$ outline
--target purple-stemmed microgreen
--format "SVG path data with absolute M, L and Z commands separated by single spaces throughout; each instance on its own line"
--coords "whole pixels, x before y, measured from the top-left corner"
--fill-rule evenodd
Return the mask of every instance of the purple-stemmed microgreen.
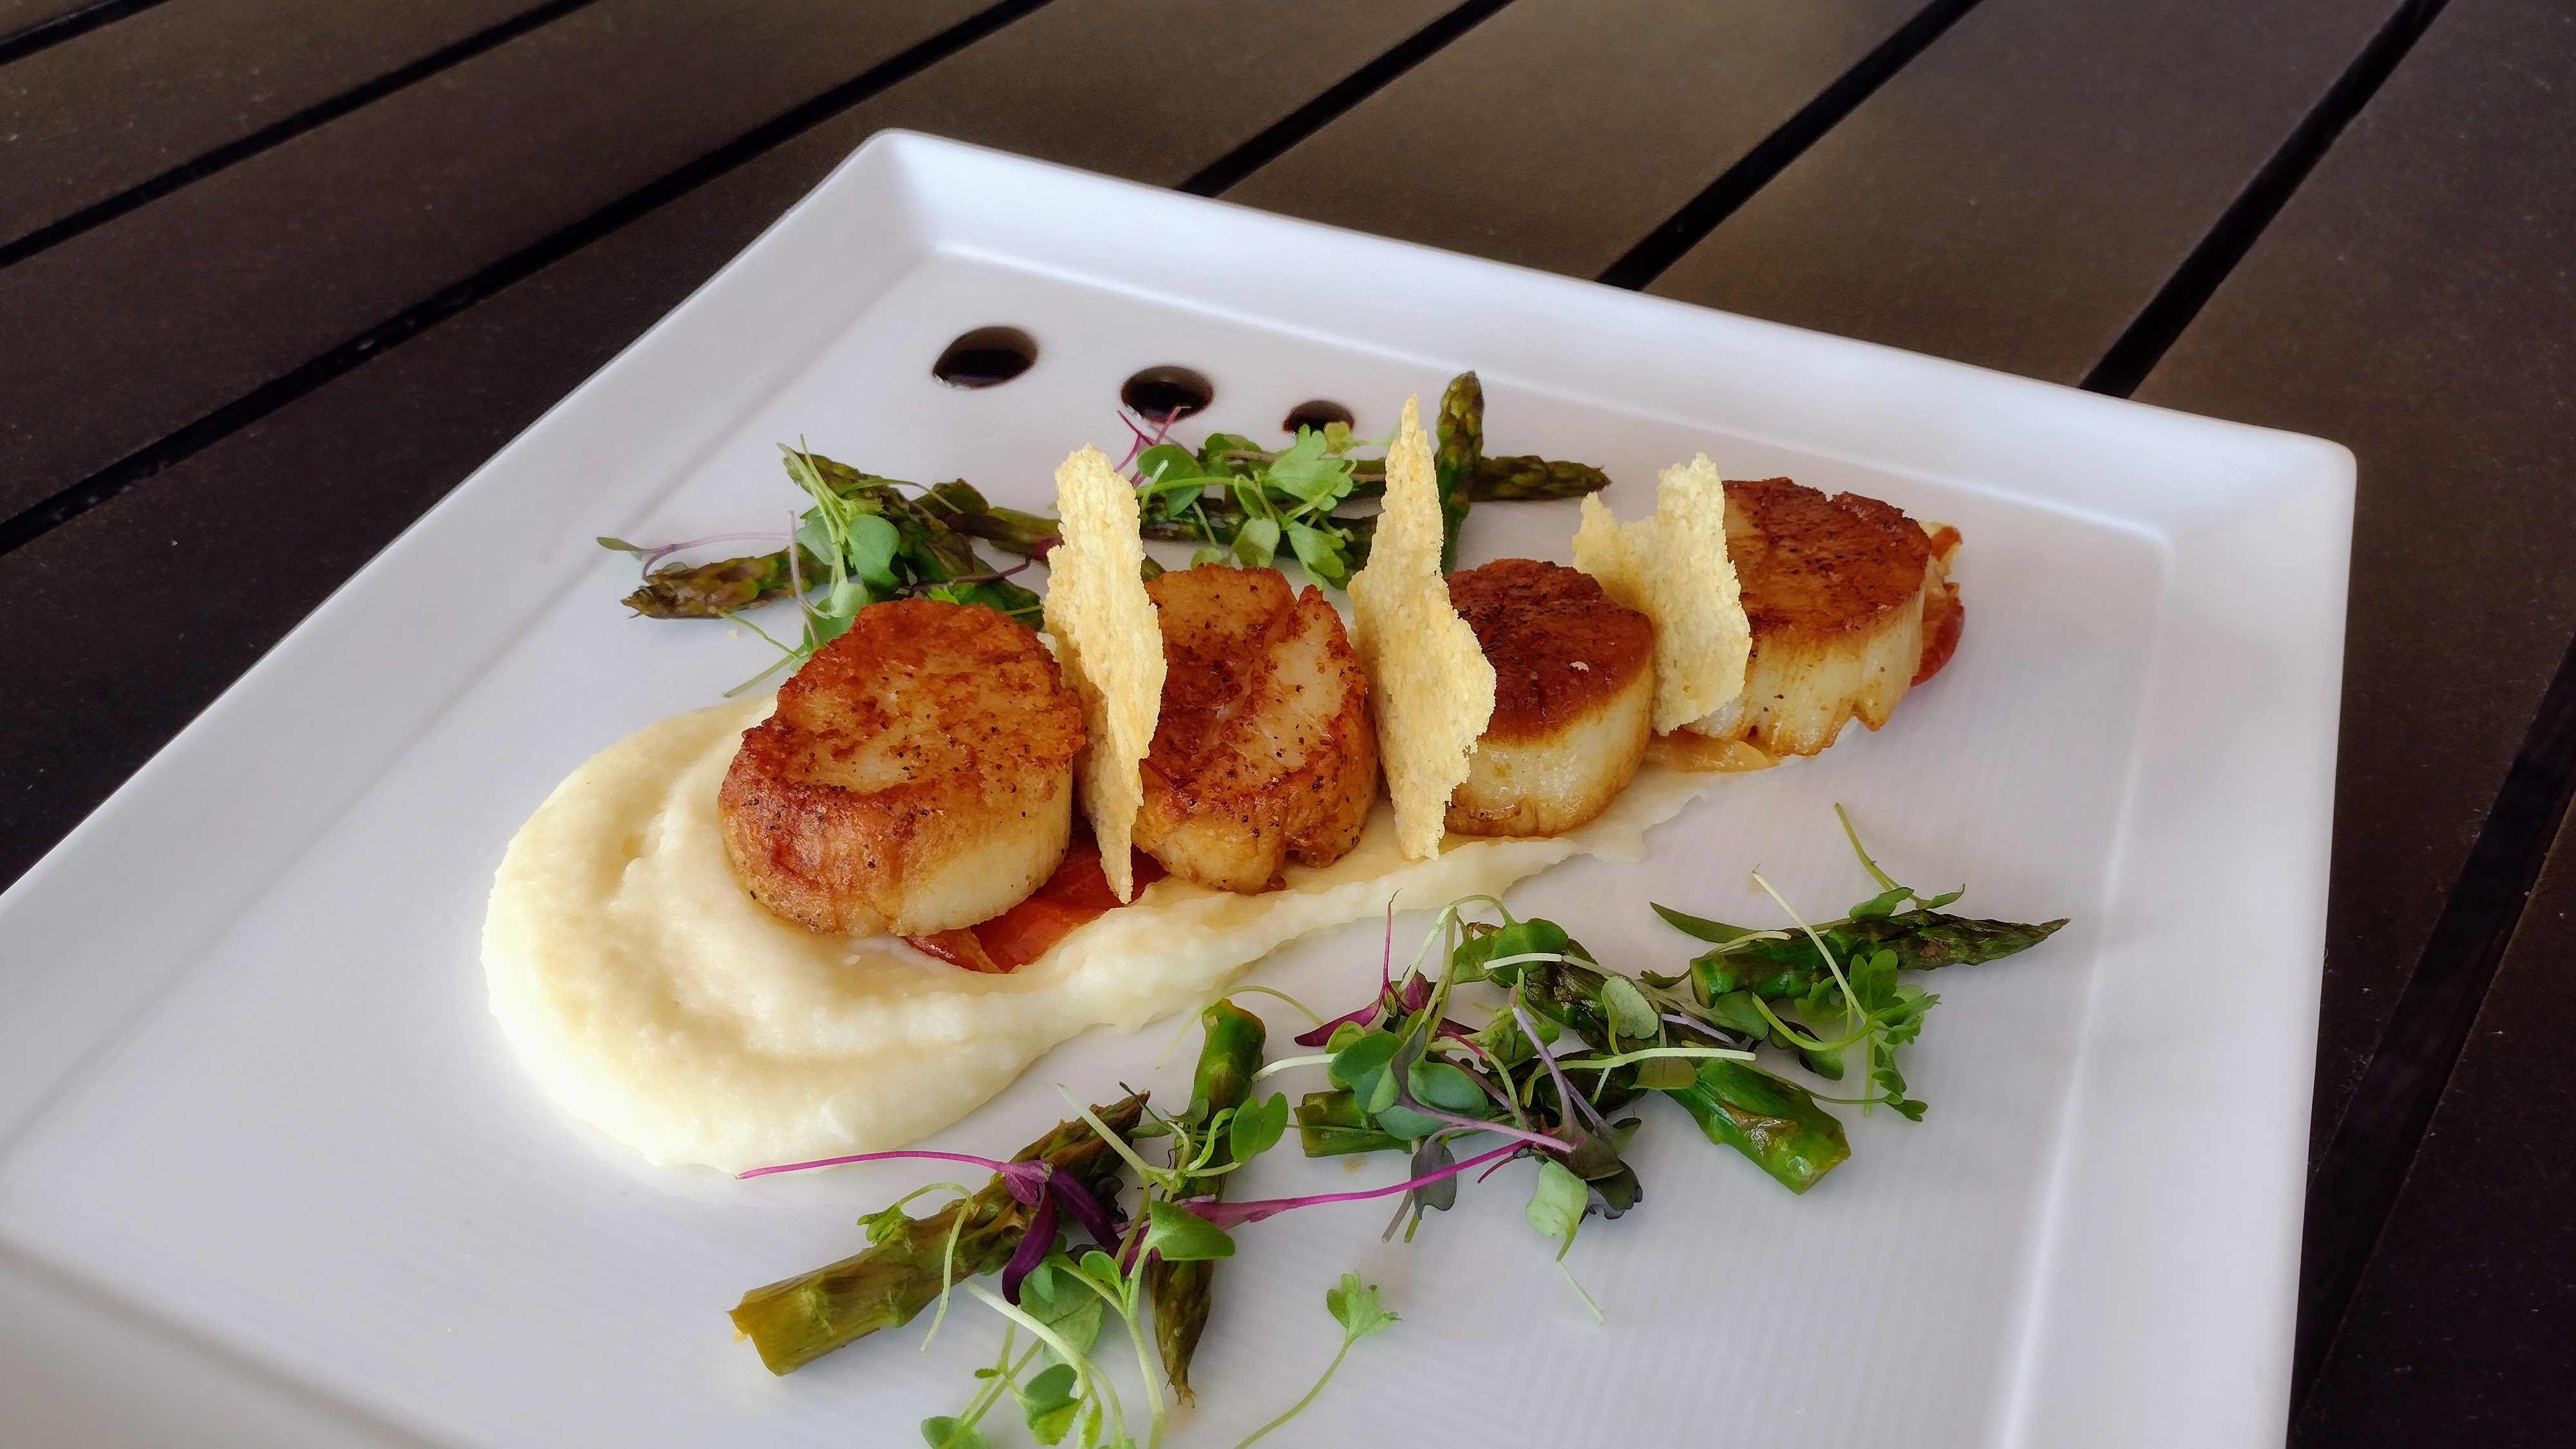
M 1024 1203 L 1035 1203 L 1038 1189 L 1043 1186 L 1054 1169 L 1040 1161 L 1006 1162 L 973 1155 L 920 1149 L 898 1149 L 760 1167 L 739 1172 L 737 1178 L 743 1180 L 770 1175 L 865 1162 L 915 1159 L 957 1162 L 982 1167 L 1003 1177 L 1014 1197 Z M 1114 1139 L 1095 1119 L 1094 1130 Z
M 1509 1010 L 1515 1022 L 1529 1042 L 1537 1058 L 1545 1067 L 1556 1087 L 1561 1101 L 1566 1103 L 1569 1111 L 1579 1110 L 1589 1120 L 1596 1131 L 1607 1131 L 1607 1124 L 1589 1100 L 1572 1090 L 1557 1061 L 1540 1035 L 1521 1002 L 1516 986 Z
M 1241 1202 L 1204 1198 L 1188 1199 L 1176 1204 L 1219 1228 L 1228 1230 L 1299 1208 L 1345 1202 L 1364 1201 L 1406 1192 L 1527 1150 L 1519 1143 L 1502 1146 L 1448 1167 L 1384 1187 L 1346 1192 Z

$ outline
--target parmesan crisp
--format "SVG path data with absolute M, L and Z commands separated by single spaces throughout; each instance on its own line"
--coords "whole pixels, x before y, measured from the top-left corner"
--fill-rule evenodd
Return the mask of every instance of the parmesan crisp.
M 1354 642 L 1370 684 L 1377 722 L 1381 759 L 1394 809 L 1397 845 L 1406 860 L 1424 860 L 1439 854 L 1450 797 L 1469 775 L 1469 760 L 1495 708 L 1496 678 L 1471 629 L 1451 605 L 1440 563 L 1444 535 L 1430 441 L 1420 427 L 1417 399 L 1404 404 L 1398 435 L 1387 456 L 1383 509 L 1367 565 L 1347 586 L 1354 606 Z
M 1050 578 L 1044 613 L 1062 665 L 1081 701 L 1088 741 L 1076 765 L 1106 878 L 1122 904 L 1134 898 L 1131 849 L 1133 824 L 1143 798 L 1141 768 L 1157 728 L 1165 665 L 1158 615 L 1143 585 L 1139 510 L 1132 487 L 1097 449 L 1087 445 L 1069 456 L 1056 475 L 1061 541 L 1047 556 Z
M 1707 718 L 1741 694 L 1751 647 L 1749 624 L 1741 604 L 1738 580 L 1726 547 L 1724 490 L 1719 472 L 1703 452 L 1686 465 L 1669 466 L 1660 474 L 1656 511 L 1650 517 L 1622 524 L 1597 495 L 1586 495 L 1573 547 L 1576 567 L 1595 578 L 1614 601 L 1646 614 L 1654 625 L 1656 685 L 1652 728 L 1664 734 Z

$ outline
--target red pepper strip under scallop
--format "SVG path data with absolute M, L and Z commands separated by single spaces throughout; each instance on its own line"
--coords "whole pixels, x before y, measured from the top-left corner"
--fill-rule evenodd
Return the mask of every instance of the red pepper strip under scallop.
M 1957 589 L 1944 578 L 1942 590 L 1926 597 L 1923 641 L 1918 668 L 1908 687 L 1922 685 L 1937 674 L 1955 653 L 1963 634 L 1964 608 Z M 1960 533 L 1953 527 L 1941 524 L 1931 533 L 1930 546 L 1936 560 L 1945 557 L 1960 545 Z
M 1074 837 L 1061 864 L 1043 885 L 1018 905 L 976 926 L 904 939 L 914 947 L 963 968 L 990 974 L 1006 974 L 1036 959 L 1074 929 L 1120 906 L 1107 882 L 1096 843 L 1087 832 Z M 1134 884 L 1139 891 L 1168 872 L 1151 857 L 1139 851 L 1133 853 Z

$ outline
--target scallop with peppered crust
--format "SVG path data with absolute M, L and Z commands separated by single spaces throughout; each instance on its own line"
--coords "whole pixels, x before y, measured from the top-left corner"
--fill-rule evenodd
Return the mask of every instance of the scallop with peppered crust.
M 1815 755 L 1833 742 L 1845 721 L 1857 717 L 1872 731 L 1883 726 L 1926 662 L 1926 643 L 1956 646 L 1957 599 L 1945 569 L 1959 535 L 1946 528 L 1939 552 L 1923 526 L 1891 504 L 1846 493 L 1832 496 L 1777 478 L 1726 484 L 1728 543 L 1753 639 L 1743 694 L 1692 729 L 1715 738 L 1744 740 L 1772 755 Z M 1937 589 L 1933 636 L 1926 636 L 1927 584 Z
M 915 599 L 868 605 L 780 689 L 774 715 L 746 732 L 718 799 L 727 853 L 752 894 L 774 913 L 818 932 L 927 934 L 982 922 L 1018 903 L 1049 877 L 1066 851 L 1073 803 L 1072 762 L 1085 740 L 1079 703 L 1037 635 L 991 608 Z
M 1357 844 L 1376 793 L 1379 758 L 1364 674 L 1339 616 L 1314 586 L 1294 594 L 1278 570 L 1206 565 L 1163 574 L 1146 585 L 1158 611 L 1166 668 L 1157 729 L 1143 769 L 1144 800 L 1134 826 L 1134 843 L 1173 873 L 1202 886 L 1251 894 L 1276 887 L 1288 859 L 1315 868 L 1336 862 Z
M 1527 559 L 1504 559 L 1448 576 L 1451 603 L 1474 631 L 1496 678 L 1495 709 L 1470 761 L 1470 777 L 1453 792 L 1445 823 L 1452 832 L 1486 836 L 1555 835 L 1596 818 L 1633 779 L 1652 735 L 1654 632 L 1649 618 L 1610 599 L 1592 577 L 1571 568 Z

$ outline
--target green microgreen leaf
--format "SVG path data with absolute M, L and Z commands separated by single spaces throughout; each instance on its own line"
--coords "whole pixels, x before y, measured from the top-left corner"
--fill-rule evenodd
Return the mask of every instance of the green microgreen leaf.
M 1507 987 L 1519 979 L 1519 958 L 1581 954 L 1567 933 L 1553 922 L 1542 920 L 1519 921 L 1466 939 L 1452 952 L 1448 977 L 1451 982 L 1491 981 Z
M 1652 904 L 1653 911 L 1671 926 L 1699 939 L 1721 944 L 1726 944 L 1750 938 L 1777 938 L 1781 933 L 1732 925 L 1683 913 L 1658 904 Z
M 1727 1029 L 1758 1038 L 1770 1034 L 1770 1024 L 1758 1004 L 1758 998 L 1750 991 L 1736 990 L 1720 994 L 1707 1007 L 1710 1018 Z
M 1660 1017 L 1633 981 L 1623 976 L 1612 974 L 1605 977 L 1599 993 L 1599 998 L 1617 1036 L 1631 1041 L 1652 1040 L 1658 1037 L 1661 1025 Z
M 859 513 L 849 519 L 846 555 L 850 571 L 876 589 L 890 592 L 899 586 L 892 565 L 903 541 L 895 526 L 876 513 Z
M 1346 1341 L 1354 1341 L 1385 1329 L 1398 1321 L 1398 1316 L 1384 1308 L 1379 1291 L 1374 1285 L 1365 1285 L 1356 1272 L 1346 1272 L 1336 1288 L 1326 1291 L 1326 1304 L 1329 1312 L 1343 1327 Z
M 1352 483 L 1352 463 L 1349 459 L 1328 455 L 1326 436 L 1310 428 L 1300 428 L 1296 441 L 1261 470 L 1263 481 L 1317 512 L 1327 511 L 1349 493 Z
M 1247 567 L 1270 568 L 1281 537 L 1279 522 L 1266 517 L 1247 518 L 1237 533 L 1231 546 L 1235 558 Z
M 1337 588 L 1346 586 L 1350 568 L 1343 550 L 1343 539 L 1337 530 L 1329 531 L 1293 521 L 1284 524 L 1285 535 L 1298 560 L 1310 576 L 1320 583 Z
M 1849 918 L 1855 920 L 1881 918 L 1891 915 L 1912 893 L 1906 888 L 1898 885 L 1850 908 Z
M 1033 1437 L 1043 1446 L 1060 1443 L 1074 1423 L 1081 1403 L 1075 1392 L 1078 1376 L 1070 1364 L 1058 1363 L 1043 1370 L 1026 1384 L 1013 1389 Z
M 1103 1299 L 1077 1280 L 1081 1270 L 1061 1252 L 1052 1253 L 1022 1280 L 1020 1307 L 1036 1322 L 1048 1328 L 1077 1352 L 1088 1354 L 1097 1340 L 1103 1322 Z
M 1190 451 L 1176 444 L 1162 443 L 1147 448 L 1135 459 L 1134 470 L 1148 480 L 1148 488 L 1212 476 L 1221 478 L 1227 476 L 1221 468 L 1211 471 Z
M 1252 464 L 1225 457 L 1229 453 L 1262 453 L 1253 440 L 1243 435 L 1218 432 L 1209 434 L 1202 444 L 1198 457 L 1204 476 L 1221 477 L 1234 470 L 1248 470 Z
M 933 1449 L 990 1449 L 988 1439 L 977 1429 L 951 1416 L 938 1416 L 923 1420 L 919 1428 L 925 1441 Z
M 1559 1258 L 1572 1242 L 1588 1202 L 1588 1191 L 1583 1179 L 1564 1165 L 1552 1159 L 1542 1159 L 1534 1193 L 1525 1211 L 1525 1216 L 1531 1227 L 1543 1236 L 1560 1240 Z
M 1337 1085 L 1350 1088 L 1364 1105 L 1403 1043 L 1401 1039 L 1391 1032 L 1362 1028 L 1345 1044 L 1342 1030 L 1337 1029 L 1332 1040 L 1332 1058 L 1327 1067 L 1328 1078 Z M 1346 1023 L 1346 1027 L 1356 1027 L 1357 1023 Z
M 1443 1061 L 1424 1059 L 1413 1062 L 1407 1071 L 1406 1085 L 1412 1096 L 1419 1102 L 1454 1113 L 1479 1113 L 1488 1107 L 1490 1101 L 1473 1076 L 1458 1066 Z
M 1113 1294 L 1119 1293 L 1123 1289 L 1124 1276 L 1115 1259 L 1106 1252 L 1095 1248 L 1087 1251 L 1077 1261 L 1078 1271 L 1095 1284 Z
M 870 1244 L 880 1244 L 902 1233 L 912 1220 L 899 1204 L 860 1218 L 859 1223 L 866 1231 Z
M 1148 1201 L 1149 1226 L 1144 1241 L 1144 1251 L 1160 1254 L 1166 1261 L 1190 1261 L 1220 1259 L 1233 1256 L 1236 1247 L 1230 1235 L 1186 1209 L 1161 1200 Z
M 1250 1104 L 1236 1111 L 1228 1130 L 1228 1144 L 1233 1162 L 1244 1162 L 1265 1152 L 1277 1143 L 1284 1133 L 1289 1117 L 1289 1104 L 1284 1094 L 1274 1094 L 1265 1102 Z

